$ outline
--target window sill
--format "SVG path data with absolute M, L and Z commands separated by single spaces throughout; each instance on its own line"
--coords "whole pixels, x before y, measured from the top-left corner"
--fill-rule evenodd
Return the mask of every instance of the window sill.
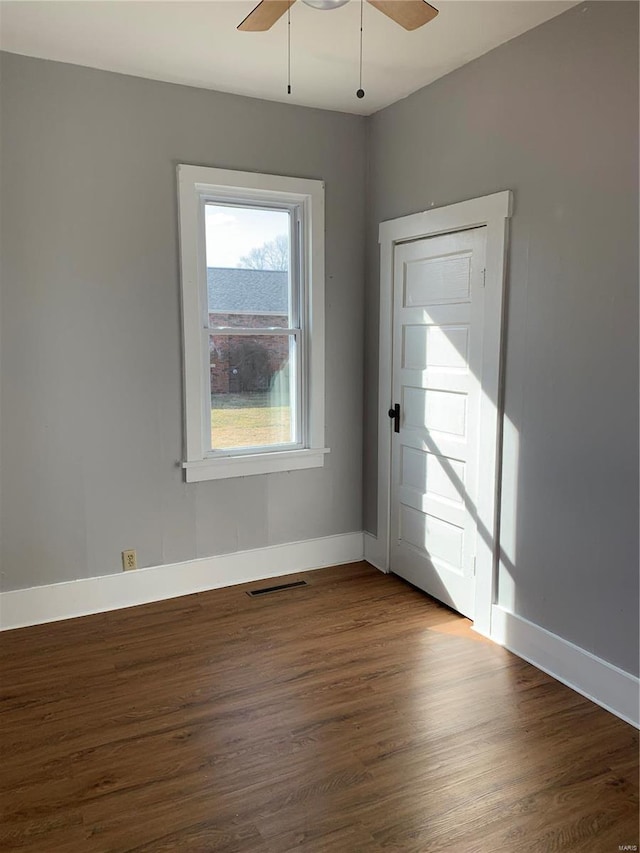
M 327 447 L 317 449 L 291 450 L 270 453 L 248 454 L 244 456 L 236 456 L 213 459 L 211 458 L 183 463 L 186 482 L 198 482 L 209 480 L 239 477 L 320 467 L 324 466 L 324 455 L 330 452 Z

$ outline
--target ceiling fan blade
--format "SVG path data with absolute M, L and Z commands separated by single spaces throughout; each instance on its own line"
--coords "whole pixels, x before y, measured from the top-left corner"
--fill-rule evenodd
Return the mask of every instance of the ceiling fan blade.
M 262 0 L 236 28 L 241 31 L 265 31 L 270 29 L 276 22 L 288 9 L 296 0 Z
M 438 14 L 438 10 L 424 0 L 367 0 L 370 4 L 393 20 L 401 26 L 408 30 L 414 30 L 434 19 Z

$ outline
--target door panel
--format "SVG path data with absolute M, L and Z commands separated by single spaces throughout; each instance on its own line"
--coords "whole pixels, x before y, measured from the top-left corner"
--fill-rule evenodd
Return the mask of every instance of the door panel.
M 418 511 L 402 503 L 400 517 L 400 534 L 402 539 L 422 551 L 428 550 L 432 559 L 446 563 L 455 571 L 462 573 L 463 563 L 463 550 L 464 528 L 429 514 Z
M 405 306 L 423 306 L 463 301 L 468 300 L 470 293 L 470 255 L 457 254 L 452 257 L 442 257 L 412 260 L 407 263 L 404 277 L 405 285 Z
M 436 499 L 446 499 L 457 505 L 464 505 L 462 497 L 451 476 L 452 473 L 458 481 L 464 483 L 465 469 L 465 463 L 454 459 L 448 459 L 446 468 L 442 458 L 431 453 L 415 449 L 405 445 L 402 449 L 402 461 L 401 486 L 413 489 L 421 493 L 424 491 L 425 497 L 432 497 Z
M 466 410 L 467 394 L 455 391 L 451 391 L 440 388 L 424 388 L 404 387 L 403 392 L 403 397 L 401 405 L 405 412 L 405 426 L 432 431 L 437 431 L 459 436 L 466 436 Z
M 468 357 L 468 330 L 465 326 L 408 325 L 403 328 L 404 339 L 402 361 L 402 368 L 422 370 L 429 368 L 466 369 Z
M 480 401 L 486 228 L 479 228 L 396 246 L 394 269 L 393 401 L 401 404 L 400 432 L 392 438 L 391 570 L 468 616 L 473 616 L 475 543 L 476 537 L 475 509 L 478 456 L 478 422 Z

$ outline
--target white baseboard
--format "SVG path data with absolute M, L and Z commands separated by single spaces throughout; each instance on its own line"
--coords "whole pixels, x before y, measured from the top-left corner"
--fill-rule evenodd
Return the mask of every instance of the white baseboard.
M 491 639 L 637 728 L 640 728 L 640 679 L 603 660 L 575 645 L 525 619 L 494 605 L 492 609 L 491 630 Z
M 382 552 L 377 537 L 370 533 L 365 531 L 363 535 L 364 539 L 364 559 L 373 566 L 383 573 L 389 572 L 385 555 Z
M 50 622 L 148 603 L 208 590 L 362 560 L 364 552 L 362 531 L 233 553 L 180 563 L 144 568 L 138 570 L 0 593 L 0 631 Z

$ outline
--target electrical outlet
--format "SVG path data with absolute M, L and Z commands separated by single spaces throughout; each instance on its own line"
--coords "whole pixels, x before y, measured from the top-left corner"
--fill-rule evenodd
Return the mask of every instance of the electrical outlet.
M 137 557 L 135 548 L 128 550 L 124 550 L 122 553 L 122 558 L 123 570 L 126 571 L 137 569 Z

